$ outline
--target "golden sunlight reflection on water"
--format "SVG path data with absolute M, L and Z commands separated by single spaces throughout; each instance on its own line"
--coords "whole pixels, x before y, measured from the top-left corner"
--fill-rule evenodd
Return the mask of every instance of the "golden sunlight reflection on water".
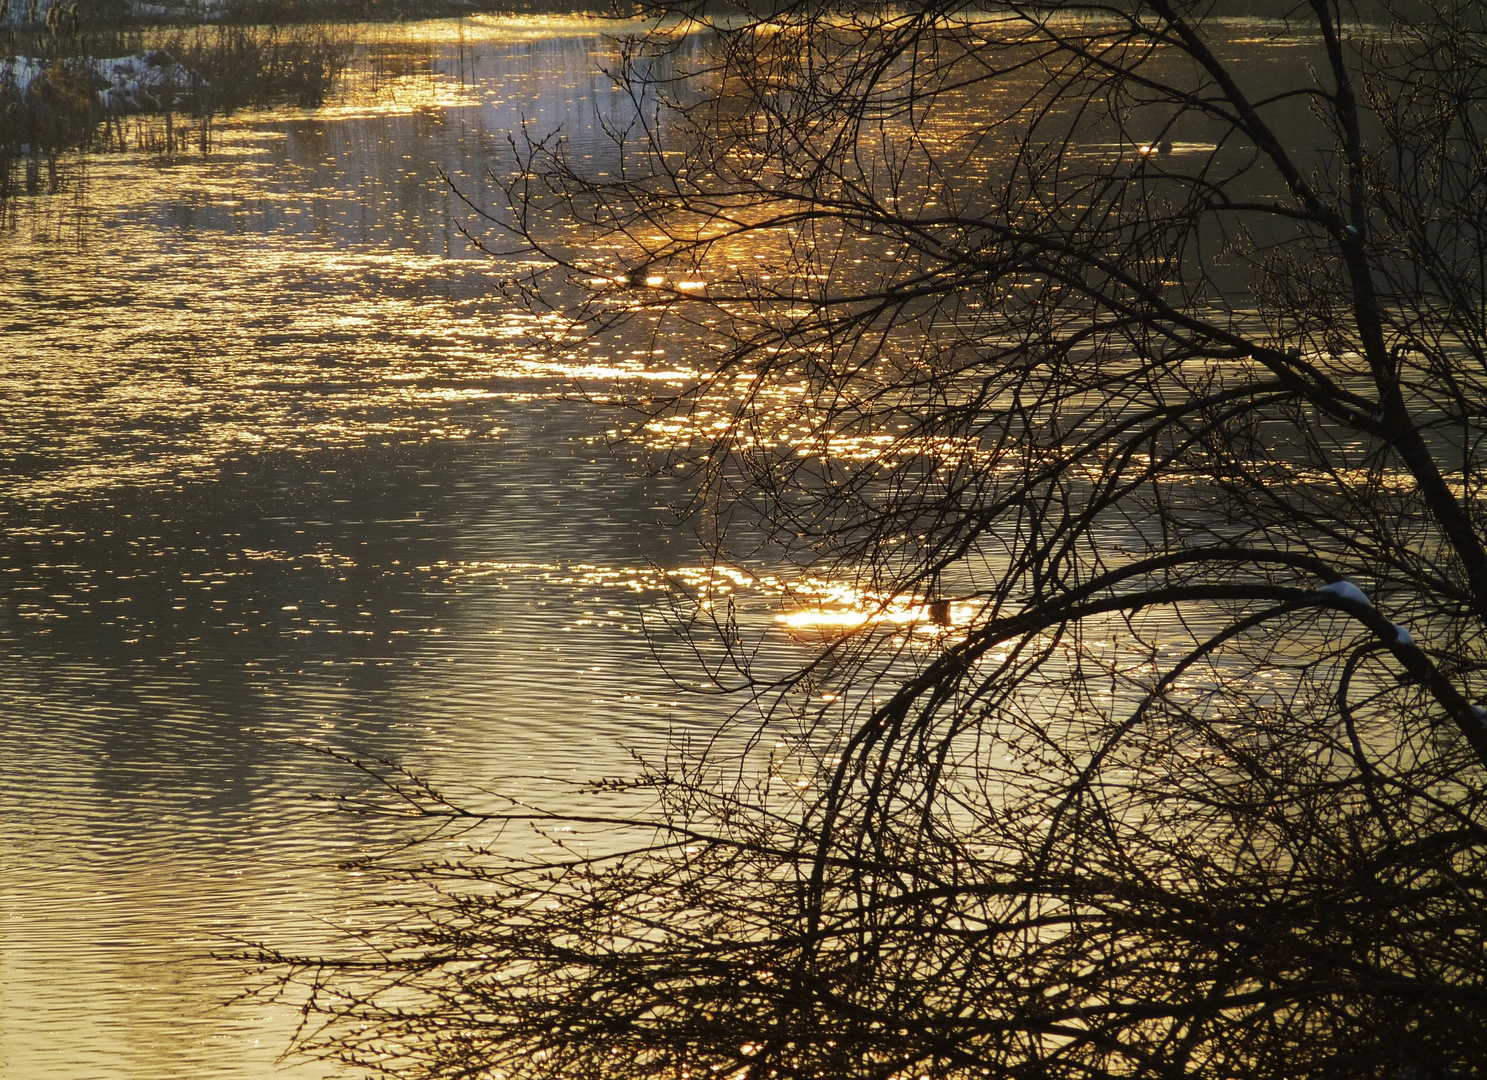
M 621 387 L 681 384 L 694 362 L 675 342 L 555 350 L 576 328 L 521 312 L 496 287 L 509 269 L 473 252 L 459 230 L 459 206 L 438 171 L 486 198 L 484 171 L 522 120 L 572 130 L 579 154 L 602 155 L 583 135 L 615 100 L 595 56 L 610 47 L 585 20 L 530 19 L 362 28 L 364 47 L 344 95 L 321 109 L 245 113 L 224 122 L 211 154 L 165 161 L 131 152 L 65 163 L 63 190 L 22 202 L 0 240 L 0 470 L 0 651 L 0 1078 L 323 1078 L 330 1065 L 277 1061 L 294 1017 L 256 1004 L 223 1005 L 242 985 L 239 965 L 213 957 L 254 939 L 313 948 L 367 915 L 385 887 L 337 871 L 336 864 L 393 841 L 400 825 L 328 814 L 314 793 L 358 790 L 357 773 L 307 745 L 404 761 L 453 786 L 559 797 L 563 780 L 633 772 L 629 749 L 661 753 L 675 730 L 710 726 L 731 704 L 686 698 L 653 665 L 655 610 L 717 589 L 689 540 L 657 528 L 682 481 L 626 477 L 605 449 L 605 415 L 573 395 L 576 380 L 601 397 Z M 740 573 L 726 588 L 755 598 L 765 626 L 788 588 Z
M 439 175 L 486 201 L 508 129 L 565 127 L 576 160 L 605 166 L 597 119 L 621 103 L 596 60 L 614 48 L 586 19 L 481 20 L 358 29 L 364 44 L 342 95 L 322 109 L 245 113 L 225 121 L 210 155 L 166 160 L 129 152 L 67 163 L 63 190 L 25 202 L 0 240 L 0 470 L 0 650 L 0 1077 L 106 1080 L 321 1078 L 335 1070 L 314 1062 L 279 1063 L 294 1017 L 256 1004 L 223 1005 L 243 984 L 240 966 L 214 957 L 255 939 L 314 949 L 365 918 L 386 887 L 335 867 L 401 837 L 401 824 L 329 813 L 314 794 L 363 790 L 359 773 L 310 747 L 402 761 L 471 797 L 572 798 L 565 782 L 634 773 L 632 753 L 663 754 L 674 737 L 713 732 L 738 699 L 684 694 L 655 661 L 674 645 L 677 619 L 736 617 L 771 643 L 762 664 L 862 630 L 930 639 L 974 617 L 958 603 L 939 609 L 761 565 L 714 565 L 693 539 L 657 526 L 689 492 L 683 476 L 628 476 L 606 447 L 616 421 L 594 399 L 690 383 L 709 355 L 691 329 L 588 343 L 560 316 L 536 317 L 507 300 L 498 284 L 514 267 L 474 252 L 460 230 L 466 210 Z M 768 401 L 759 431 L 811 453 L 962 453 L 965 447 L 921 444 L 910 427 L 881 436 L 841 432 L 812 444 L 806 403 L 787 388 Z M 722 411 L 644 430 L 651 448 L 733 434 Z M 686 296 L 707 286 L 686 274 L 647 283 Z M 693 671 L 694 689 L 719 689 Z
M 366 27 L 344 91 L 322 108 L 246 113 L 225 121 L 210 155 L 164 160 L 130 152 L 68 162 L 64 190 L 25 202 L 0 240 L 0 470 L 0 777 L 0 1079 L 325 1078 L 332 1066 L 278 1061 L 294 1024 L 284 1011 L 222 1003 L 242 986 L 240 965 L 213 957 L 254 939 L 313 950 L 366 918 L 386 887 L 335 867 L 402 837 L 399 822 L 329 813 L 316 793 L 372 790 L 353 768 L 312 748 L 401 761 L 474 800 L 574 798 L 569 782 L 634 774 L 632 751 L 655 758 L 685 736 L 709 737 L 740 701 L 685 665 L 662 670 L 684 621 L 736 618 L 761 639 L 760 664 L 796 663 L 824 644 L 887 641 L 925 649 L 983 617 L 963 596 L 897 597 L 757 561 L 720 566 L 686 533 L 657 527 L 691 493 L 685 473 L 629 476 L 606 445 L 621 430 L 603 400 L 691 384 L 721 347 L 712 322 L 643 325 L 631 340 L 583 340 L 583 327 L 520 309 L 499 288 L 515 265 L 474 252 L 460 226 L 478 224 L 441 175 L 477 204 L 492 203 L 510 129 L 564 130 L 579 168 L 607 168 L 599 120 L 626 106 L 598 63 L 616 48 L 589 20 L 528 18 Z M 822 429 L 804 381 L 781 376 L 755 393 L 747 376 L 699 400 L 693 412 L 640 423 L 637 450 L 785 447 L 794 458 L 986 466 L 980 444 L 907 416 L 889 430 Z M 725 285 L 697 268 L 626 269 L 615 251 L 596 251 L 589 286 L 686 304 Z M 783 737 L 760 742 L 771 769 L 799 784 Z M 769 281 L 771 253 L 715 247 Z M 815 686 L 803 690 L 822 709 L 847 703 Z

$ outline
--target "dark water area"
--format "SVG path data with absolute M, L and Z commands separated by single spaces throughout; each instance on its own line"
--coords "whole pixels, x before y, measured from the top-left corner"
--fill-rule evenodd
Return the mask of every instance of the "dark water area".
M 633 475 L 606 445 L 613 416 L 575 396 L 576 385 L 611 393 L 674 380 L 679 356 L 609 340 L 574 358 L 546 350 L 531 316 L 506 301 L 494 284 L 509 269 L 472 250 L 456 226 L 466 212 L 439 177 L 441 168 L 477 200 L 491 194 L 483 173 L 521 122 L 570 131 L 581 153 L 614 92 L 595 61 L 613 45 L 580 19 L 488 20 L 370 28 L 344 91 L 321 109 L 237 114 L 206 158 L 114 153 L 65 162 L 62 190 L 22 201 L 0 240 L 0 1033 L 0 1078 L 327 1077 L 326 1064 L 281 1061 L 295 1018 L 286 1009 L 226 1002 L 245 985 L 239 964 L 218 958 L 252 939 L 316 947 L 364 917 L 382 888 L 336 866 L 397 839 L 397 826 L 328 812 L 316 793 L 357 791 L 364 777 L 311 747 L 399 760 L 445 784 L 540 791 L 546 782 L 631 772 L 630 749 L 661 751 L 678 728 L 712 723 L 706 702 L 686 700 L 656 667 L 641 619 L 648 609 L 706 579 L 701 552 L 685 533 L 659 528 L 680 484 Z

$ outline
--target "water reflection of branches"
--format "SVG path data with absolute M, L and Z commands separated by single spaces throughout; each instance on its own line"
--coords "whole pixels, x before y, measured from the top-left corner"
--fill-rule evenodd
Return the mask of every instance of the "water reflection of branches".
M 1487 594 L 1480 417 L 1487 414 L 1481 300 L 1483 58 L 1479 10 L 1441 2 L 1421 21 L 1348 22 L 1319 0 L 1259 47 L 1197 5 L 1152 1 L 1116 6 L 994 4 L 899 10 L 788 4 L 708 29 L 707 50 L 682 52 L 671 29 L 630 47 L 620 77 L 644 103 L 608 177 L 584 173 L 553 143 L 529 142 L 501 221 L 585 291 L 578 315 L 597 328 L 625 322 L 714 355 L 683 394 L 637 403 L 702 481 L 693 510 L 723 550 L 769 541 L 800 561 L 849 575 L 863 596 L 957 603 L 952 629 L 929 640 L 880 626 L 842 634 L 788 675 L 746 664 L 749 719 L 657 767 L 651 816 L 607 815 L 643 836 L 631 850 L 513 865 L 476 852 L 450 867 L 411 870 L 436 889 L 378 958 L 303 966 L 333 1027 L 327 1045 L 368 1066 L 411 1075 L 690 1076 L 1437 1076 L 1487 1059 L 1487 958 L 1483 952 L 1483 647 Z M 525 283 L 530 304 L 555 302 L 548 278 Z

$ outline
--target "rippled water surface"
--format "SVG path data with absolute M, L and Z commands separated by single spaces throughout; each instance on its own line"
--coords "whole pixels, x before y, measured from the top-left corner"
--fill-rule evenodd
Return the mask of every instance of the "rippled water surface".
M 627 104 L 602 70 L 618 47 L 591 22 L 537 18 L 364 27 L 346 82 L 322 109 L 242 113 L 222 123 L 209 155 L 112 154 L 63 163 L 60 190 L 18 200 L 0 240 L 0 1080 L 329 1077 L 328 1065 L 280 1058 L 294 1030 L 291 1012 L 229 1000 L 245 985 L 241 964 L 216 958 L 257 940 L 313 951 L 360 923 L 387 887 L 336 867 L 398 838 L 388 822 L 329 812 L 317 792 L 354 792 L 365 778 L 318 748 L 395 760 L 467 794 L 563 792 L 563 781 L 632 773 L 631 749 L 655 755 L 673 738 L 713 732 L 731 704 L 678 691 L 658 667 L 653 649 L 675 643 L 653 613 L 731 588 L 777 655 L 795 663 L 811 636 L 877 621 L 931 631 L 911 603 L 875 609 L 844 582 L 793 581 L 766 563 L 712 570 L 689 532 L 657 526 L 688 493 L 682 478 L 645 478 L 606 444 L 617 418 L 596 400 L 672 385 L 699 361 L 697 340 L 641 333 L 546 346 L 563 322 L 522 311 L 497 287 L 517 266 L 474 250 L 460 228 L 481 224 L 440 175 L 476 204 L 491 203 L 510 160 L 509 131 L 562 132 L 576 169 L 613 169 L 600 121 L 622 121 Z M 840 431 L 811 453 L 876 454 L 899 433 Z M 652 424 L 641 440 L 654 450 L 688 434 L 681 425 Z M 803 439 L 788 408 L 770 438 Z M 697 411 L 686 423 L 728 427 L 730 414 Z
M 316 943 L 358 918 L 377 890 L 334 866 L 389 839 L 385 828 L 324 812 L 310 795 L 356 787 L 356 773 L 305 744 L 398 759 L 445 781 L 507 783 L 499 777 L 585 777 L 629 771 L 626 747 L 658 748 L 678 726 L 710 724 L 706 703 L 680 697 L 655 668 L 639 619 L 643 608 L 701 583 L 701 554 L 685 534 L 656 528 L 678 484 L 631 477 L 610 455 L 602 434 L 612 418 L 573 397 L 574 376 L 608 390 L 659 379 L 687 358 L 615 342 L 563 361 L 540 348 L 539 327 L 494 288 L 505 268 L 469 249 L 441 168 L 477 199 L 491 194 L 483 173 L 518 124 L 564 128 L 577 152 L 599 154 L 594 118 L 617 96 L 596 62 L 611 46 L 587 25 L 543 20 L 372 28 L 344 91 L 321 110 L 238 114 L 207 158 L 109 154 L 70 164 L 62 190 L 26 201 L 0 239 L 0 656 L 0 1076 L 7 1078 L 323 1077 L 327 1065 L 277 1061 L 294 1017 L 262 1006 L 224 1004 L 243 980 L 236 964 L 212 958 L 245 939 Z

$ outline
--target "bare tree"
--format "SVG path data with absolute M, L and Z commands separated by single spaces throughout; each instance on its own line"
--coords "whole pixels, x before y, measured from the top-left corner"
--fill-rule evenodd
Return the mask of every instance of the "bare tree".
M 554 142 L 529 141 L 500 219 L 553 266 L 527 293 L 534 304 L 586 290 L 574 314 L 591 326 L 685 337 L 711 359 L 683 394 L 650 403 L 633 436 L 698 474 L 697 516 L 717 526 L 721 551 L 765 542 L 814 571 L 853 581 L 869 610 L 800 671 L 767 676 L 746 666 L 735 627 L 700 655 L 715 682 L 762 706 L 761 731 L 789 745 L 788 763 L 714 749 L 667 763 L 648 779 L 658 801 L 628 850 L 523 867 L 475 850 L 457 865 L 405 868 L 432 890 L 377 952 L 308 960 L 264 953 L 290 984 L 309 982 L 326 1049 L 395 1076 L 744 1077 L 1386 1077 L 1463 1075 L 1487 1059 L 1483 682 L 1487 600 L 1483 221 L 1487 221 L 1487 29 L 1477 4 L 1296 2 L 1283 20 L 1224 20 L 1216 2 L 992 3 L 766 5 L 758 9 L 656 3 L 657 31 L 627 47 L 620 78 L 638 107 L 604 176 Z M 486 824 L 418 787 L 387 782 L 434 823 Z

